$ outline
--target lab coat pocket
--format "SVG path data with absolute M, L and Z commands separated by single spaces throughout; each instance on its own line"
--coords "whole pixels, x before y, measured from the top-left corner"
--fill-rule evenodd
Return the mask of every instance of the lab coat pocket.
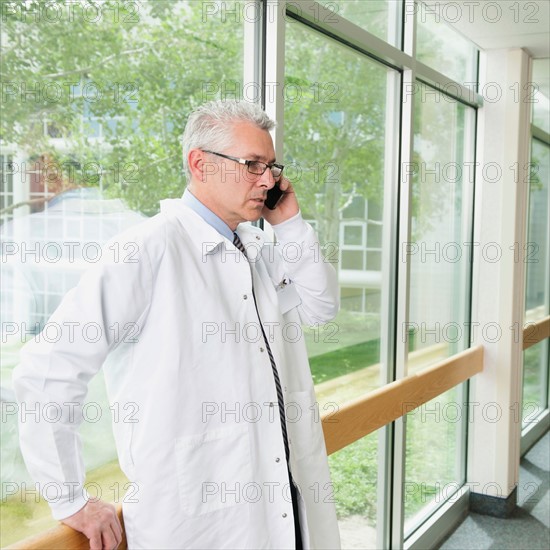
M 196 516 L 244 503 L 241 492 L 244 485 L 252 481 L 248 428 L 247 426 L 231 426 L 211 430 L 206 433 L 177 439 L 175 445 L 180 500 L 183 510 L 190 516 Z
M 307 457 L 318 457 L 322 453 L 326 452 L 324 439 L 319 412 L 319 408 L 316 402 L 316 397 L 313 389 L 310 390 L 297 392 L 290 392 L 285 404 L 287 422 L 291 435 L 291 451 L 294 455 L 295 460 L 301 460 Z

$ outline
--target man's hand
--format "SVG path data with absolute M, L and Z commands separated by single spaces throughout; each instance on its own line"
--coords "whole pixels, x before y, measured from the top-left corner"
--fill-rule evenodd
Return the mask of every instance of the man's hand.
M 117 516 L 116 510 L 114 506 L 100 500 L 90 501 L 76 513 L 62 520 L 63 523 L 76 530 L 84 534 L 89 540 L 91 550 L 107 550 L 116 549 L 122 540 L 122 528 Z
M 275 225 L 281 223 L 297 214 L 299 210 L 299 205 L 292 185 L 288 179 L 281 177 L 280 188 L 284 193 L 274 210 L 271 210 L 266 207 L 263 208 L 262 215 L 271 225 Z

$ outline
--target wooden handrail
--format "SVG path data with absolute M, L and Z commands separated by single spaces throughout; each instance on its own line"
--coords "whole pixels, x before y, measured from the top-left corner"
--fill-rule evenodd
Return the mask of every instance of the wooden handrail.
M 322 417 L 324 435 L 328 454 L 333 453 L 400 417 L 481 371 L 483 364 L 483 348 L 479 346 L 464 351 L 434 365 L 402 379 L 386 385 L 356 400 L 347 403 L 335 413 L 327 414 Z M 85 536 L 64 525 L 60 525 L 34 536 L 20 541 L 8 547 L 7 550 L 89 550 L 89 541 Z M 118 550 L 127 550 L 127 543 L 125 537 Z M 123 525 L 122 510 L 120 504 L 116 510 Z
M 525 323 L 525 327 L 523 330 L 523 351 L 547 338 L 550 338 L 550 316 L 546 316 L 545 318 L 535 321 Z
M 328 455 L 334 453 L 395 420 L 482 371 L 483 365 L 483 346 L 477 346 L 464 351 L 416 373 L 388 384 L 346 404 L 336 412 L 323 415 L 321 418 Z M 61 524 L 42 533 L 22 540 L 9 546 L 5 550 L 89 550 L 89 542 L 86 536 L 66 526 Z M 527 349 L 546 338 L 550 338 L 550 315 L 536 322 L 529 322 L 523 331 L 523 350 Z M 127 543 L 123 528 L 123 540 L 118 550 L 127 550 Z M 122 507 L 118 505 L 117 514 L 123 526 Z
M 90 546 L 88 538 L 83 534 L 65 525 L 61 524 L 38 534 L 24 539 L 13 544 L 6 548 L 6 550 L 89 550 Z M 118 547 L 118 550 L 127 550 L 127 544 L 122 513 L 122 507 L 119 503 L 117 507 L 117 514 L 123 528 L 123 539 L 121 543 Z
M 342 406 L 337 412 L 324 415 L 322 419 L 325 441 L 328 454 L 334 453 L 413 410 L 481 371 L 483 367 L 483 346 L 477 346 L 464 351 L 416 373 L 388 384 Z

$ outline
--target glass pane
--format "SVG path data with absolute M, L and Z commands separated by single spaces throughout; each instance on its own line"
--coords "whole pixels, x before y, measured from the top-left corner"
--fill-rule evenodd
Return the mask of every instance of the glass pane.
M 455 1 L 448 5 L 438 2 L 429 6 L 419 2 L 416 17 L 417 24 L 416 31 L 416 55 L 418 60 L 451 78 L 461 83 L 471 83 L 476 80 L 477 70 L 477 49 L 475 44 L 455 30 L 450 24 L 456 16 L 451 14 L 451 10 L 458 10 L 458 18 L 462 16 L 462 9 Z
M 14 205 L 14 194 L 13 183 L 14 165 L 13 156 L 4 153 L 4 148 L 2 146 L 3 154 L 0 154 L 0 210 L 6 209 Z M 12 210 L 7 210 L 0 218 L 0 225 L 13 217 Z
M 377 549 L 377 535 L 375 522 L 370 518 L 376 518 L 377 512 L 377 492 L 376 473 L 378 469 L 378 432 L 375 432 L 332 454 L 329 458 L 329 462 L 334 488 L 334 495 L 343 549 Z
M 382 244 L 382 226 L 380 225 L 369 223 L 367 230 L 367 246 L 370 248 L 381 248 Z
M 410 296 L 409 323 L 403 327 L 403 337 L 409 341 L 408 375 L 464 350 L 469 344 L 469 287 L 470 267 L 468 247 L 463 244 L 470 241 L 473 175 L 467 168 L 473 160 L 474 126 L 474 110 L 457 102 L 444 101 L 432 94 L 425 94 L 421 84 L 421 89 L 415 100 L 414 161 L 410 171 L 412 178 L 412 204 L 411 241 L 402 251 L 402 261 L 410 262 Z M 461 444 L 447 445 L 446 441 L 460 441 L 463 436 L 462 420 L 454 422 L 440 415 L 438 424 L 430 427 L 430 422 L 407 422 L 406 482 L 411 487 L 424 484 L 433 487 L 451 482 L 462 483 L 462 472 L 464 461 Z M 443 502 L 433 494 L 424 494 L 417 502 L 415 494 L 405 495 L 406 512 L 405 529 L 406 537 L 429 514 L 434 506 Z M 438 409 L 449 403 L 463 403 L 455 398 L 456 389 L 441 396 L 426 406 Z M 445 431 L 445 436 L 437 444 L 418 446 L 424 433 L 432 432 Z M 426 470 L 414 467 L 422 460 L 425 464 Z
M 529 194 L 529 204 L 527 234 L 527 244 L 525 252 L 526 272 L 526 317 L 530 320 L 540 319 L 548 314 L 548 281 L 549 265 L 548 250 L 550 245 L 548 241 L 549 213 L 550 146 L 534 139 L 532 143 Z
M 549 374 L 548 349 L 548 338 L 530 347 L 523 352 L 523 390 L 522 413 L 522 427 L 526 428 L 537 421 L 541 413 L 548 408 L 548 378 Z
M 411 412 L 406 416 L 407 430 L 406 461 L 406 480 L 404 486 L 405 508 L 405 536 L 409 535 L 413 529 L 424 521 L 426 517 L 453 496 L 465 481 L 462 461 L 456 459 L 465 453 L 463 428 L 466 420 L 466 408 L 461 396 L 465 394 L 461 387 L 455 387 Z
M 341 265 L 342 269 L 359 270 L 364 270 L 364 263 L 365 253 L 361 251 L 351 251 L 343 250 L 342 253 L 342 258 Z
M 380 252 L 369 251 L 367 254 L 367 269 L 370 270 L 378 271 L 382 268 L 381 264 L 382 260 L 382 256 Z
M 371 208 L 380 227 L 388 227 L 382 215 L 386 199 L 384 182 L 388 168 L 384 163 L 386 149 L 397 142 L 394 125 L 386 106 L 389 83 L 393 84 L 396 73 L 302 25 L 287 25 L 285 51 L 285 85 L 298 83 L 305 89 L 316 83 L 321 88 L 330 82 L 338 85 L 330 97 L 304 93 L 299 101 L 285 100 L 284 161 L 300 167 L 293 182 L 304 215 L 317 229 L 326 259 L 335 259 L 341 288 L 341 310 L 333 323 L 329 323 L 320 336 L 311 329 L 308 350 L 318 396 L 340 405 L 385 383 L 387 373 L 381 343 L 389 331 L 384 325 L 386 303 L 380 297 L 389 278 L 381 275 L 389 267 L 382 264 L 380 251 L 368 251 L 365 230 L 371 230 L 369 223 Z M 374 528 L 376 521 L 376 485 L 377 467 L 365 469 L 361 487 L 366 484 L 373 489 L 364 500 L 360 511 L 350 507 L 340 508 L 340 520 L 360 513 L 365 530 Z M 339 472 L 340 463 L 334 462 L 332 473 L 345 484 L 354 485 L 352 465 Z M 376 239 L 376 247 L 390 249 L 390 242 L 385 242 L 380 229 Z M 343 529 L 344 547 L 349 543 Z M 334 336 L 327 339 L 329 327 Z M 368 254 L 376 255 L 367 261 Z
M 533 103 L 533 124 L 550 134 L 550 58 L 544 59 L 535 59 L 532 63 L 532 85 L 529 91 L 533 93 L 528 96 Z
M 18 201 L 26 204 L 4 218 L 0 233 L 1 244 L 38 252 L 24 256 L 15 253 L 2 263 L 1 291 L 2 327 L 14 330 L 2 333 L 1 378 L 2 401 L 15 405 L 10 373 L 19 360 L 21 344 L 35 337 L 63 296 L 77 282 L 83 270 L 93 263 L 100 246 L 115 234 L 157 212 L 159 199 L 181 196 L 186 182 L 182 174 L 180 139 L 190 108 L 221 95 L 226 81 L 242 82 L 243 52 L 243 19 L 216 15 L 205 17 L 202 2 L 174 0 L 147 2 L 110 2 L 82 3 L 49 2 L 41 17 L 36 2 L 15 2 L 2 13 L 2 73 L 10 84 L 1 123 L 0 136 L 13 146 L 14 167 L 1 191 L 6 204 L 12 204 L 11 182 Z M 2 547 L 55 524 L 44 501 L 36 504 L 34 495 L 14 494 L 4 501 L 6 489 L 34 486 L 27 473 L 18 448 L 16 415 L 9 415 L 2 424 Z M 109 409 L 101 376 L 94 379 L 87 399 L 99 407 L 102 419 L 83 423 L 84 461 L 90 470 L 87 482 L 98 482 L 104 499 L 123 501 L 125 480 L 118 467 L 110 425 L 114 411 Z M 119 251 L 121 259 L 133 251 Z
M 330 1 L 324 0 L 320 0 L 319 3 L 332 12 L 337 15 L 347 19 L 385 41 L 397 47 L 400 47 L 401 36 L 400 27 L 400 12 L 402 8 L 401 0 L 336 0 Z
M 529 194 L 529 206 L 527 228 L 527 243 L 525 249 L 526 275 L 525 330 L 530 335 L 530 323 L 543 318 L 549 314 L 550 289 L 549 229 L 550 203 L 549 185 L 550 177 L 550 146 L 534 139 L 532 143 Z M 545 341 L 524 350 L 523 406 L 522 413 L 524 428 L 548 406 L 548 380 L 549 372 L 548 347 Z
M 380 260 L 376 271 L 353 274 L 348 284 L 342 284 L 348 275 L 342 273 L 349 269 L 360 269 L 367 250 L 366 242 L 362 240 L 363 248 L 357 251 L 357 242 L 348 245 L 351 233 L 358 237 L 358 231 L 340 220 L 356 220 L 366 223 L 371 204 L 375 204 L 374 212 L 380 211 L 384 202 L 384 150 L 388 137 L 385 121 L 386 92 L 389 70 L 345 47 L 301 25 L 295 24 L 287 27 L 285 83 L 300 82 L 305 88 L 313 82 L 338 82 L 338 90 L 334 100 L 320 101 L 316 94 L 302 95 L 300 102 L 287 100 L 285 104 L 285 129 L 284 162 L 294 167 L 294 182 L 304 217 L 312 222 L 317 229 L 326 259 L 336 261 L 340 250 L 341 264 L 334 263 L 339 270 L 343 289 L 355 295 L 361 294 L 352 289 L 381 290 Z M 380 311 L 376 312 L 376 318 L 367 315 L 351 316 L 343 307 L 337 320 L 339 348 L 380 338 Z M 357 364 L 357 368 L 372 366 L 377 370 L 378 357 Z M 343 113 L 337 124 L 330 115 L 335 112 Z M 376 327 L 373 333 L 364 333 L 367 320 L 369 326 Z M 383 248 L 381 236 L 377 246 Z M 346 224 L 341 232 L 340 223 Z M 372 387 L 380 385 L 377 380 Z M 308 43 L 308 48 L 299 47 Z
M 359 245 L 359 246 L 364 244 L 363 239 L 363 226 L 346 226 L 344 229 L 344 244 L 349 245 Z

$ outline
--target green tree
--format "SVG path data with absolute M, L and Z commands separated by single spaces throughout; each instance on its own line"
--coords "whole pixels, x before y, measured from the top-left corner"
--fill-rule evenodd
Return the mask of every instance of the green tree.
M 231 15 L 229 2 L 226 11 L 205 10 L 205 3 L 170 0 L 130 2 L 85 0 L 71 9 L 65 0 L 4 2 L 1 71 L 4 82 L 1 134 L 4 143 L 17 144 L 30 158 L 47 159 L 64 169 L 57 189 L 83 185 L 99 186 L 110 195 L 124 198 L 131 207 L 150 215 L 158 211 L 159 199 L 180 196 L 186 182 L 181 169 L 180 137 L 190 110 L 207 99 L 223 96 L 224 83 L 230 91 L 242 85 L 243 12 Z M 291 22 L 287 42 L 285 159 L 307 216 L 316 219 L 323 241 L 338 242 L 339 214 L 353 192 L 372 200 L 380 198 L 383 170 L 385 69 Z M 66 139 L 69 147 L 59 146 Z M 96 138 L 101 124 L 101 139 Z
M 29 156 L 52 159 L 64 170 L 61 188 L 84 185 L 100 186 L 111 195 L 123 197 L 132 208 L 151 214 L 158 212 L 158 201 L 163 198 L 181 196 L 185 182 L 181 167 L 180 138 L 189 112 L 203 101 L 208 84 L 230 79 L 242 80 L 242 24 L 220 16 L 208 16 L 204 11 L 204 3 L 165 0 L 123 2 L 108 0 L 101 2 L 86 0 L 72 6 L 63 0 L 43 2 L 17 0 L 3 3 L 2 66 L 3 87 L 1 138 L 4 143 L 15 144 Z M 102 139 L 94 139 L 101 123 Z M 38 90 L 34 95 L 28 94 L 28 90 Z

